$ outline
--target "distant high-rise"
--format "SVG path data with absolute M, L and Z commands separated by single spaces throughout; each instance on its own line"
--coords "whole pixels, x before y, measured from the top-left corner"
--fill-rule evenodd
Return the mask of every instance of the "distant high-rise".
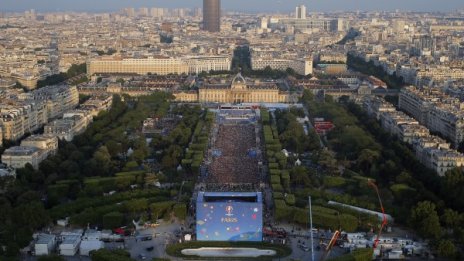
M 194 16 L 197 17 L 201 17 L 202 15 L 202 9 L 200 8 L 195 8 L 194 11 Z
M 143 7 L 139 9 L 139 16 L 147 17 L 149 14 L 149 9 L 145 7 Z
M 205 31 L 214 32 L 219 32 L 220 30 L 220 17 L 221 11 L 220 4 L 220 0 L 203 0 L 203 28 Z
M 164 9 L 162 8 L 151 8 L 150 13 L 152 17 L 160 18 L 164 16 L 165 12 L 164 14 Z
M 301 5 L 296 7 L 296 12 L 295 14 L 297 19 L 306 19 L 306 7 L 303 5 Z

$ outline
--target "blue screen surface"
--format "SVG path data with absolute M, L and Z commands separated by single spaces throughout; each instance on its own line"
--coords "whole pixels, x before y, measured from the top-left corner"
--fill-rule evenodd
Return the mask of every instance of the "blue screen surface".
M 196 212 L 197 216 L 197 221 L 196 225 L 197 233 L 197 240 L 202 241 L 262 241 L 262 203 L 234 202 L 197 202 L 197 208 Z

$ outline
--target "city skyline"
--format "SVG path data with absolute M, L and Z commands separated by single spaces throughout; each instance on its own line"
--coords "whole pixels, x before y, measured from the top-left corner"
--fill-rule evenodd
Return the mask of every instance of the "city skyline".
M 289 12 L 294 11 L 295 6 L 302 4 L 307 6 L 309 12 L 316 11 L 354 11 L 358 10 L 363 11 L 392 11 L 396 10 L 405 11 L 440 11 L 444 12 L 464 9 L 464 3 L 459 0 L 447 0 L 443 1 L 427 0 L 412 0 L 406 1 L 394 0 L 386 2 L 367 0 L 346 0 L 342 2 L 335 0 L 316 0 L 312 1 L 290 0 L 285 1 L 281 0 L 257 0 L 253 1 L 239 0 L 234 1 L 223 1 L 223 8 L 229 10 L 256 12 Z M 202 0 L 196 0 L 187 2 L 179 0 L 161 0 L 157 1 L 145 0 L 136 1 L 124 0 L 102 0 L 97 2 L 86 0 L 75 2 L 67 2 L 59 0 L 45 0 L 41 1 L 25 0 L 5 0 L 0 3 L 0 10 L 3 12 L 16 12 L 31 9 L 35 9 L 38 11 L 91 11 L 95 12 L 110 11 L 116 11 L 125 7 L 132 7 L 136 8 L 143 7 L 184 8 L 202 7 Z
M 219 259 L 270 260 L 462 260 L 464 255 L 464 17 L 464 0 L 93 0 L 0 0 L 0 209 L 0 260 L 58 261 Z

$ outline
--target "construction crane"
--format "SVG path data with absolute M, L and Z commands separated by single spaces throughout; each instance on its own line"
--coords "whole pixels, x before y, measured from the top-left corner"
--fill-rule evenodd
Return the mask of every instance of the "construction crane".
M 337 210 L 337 216 L 339 225 L 338 230 L 335 231 L 331 239 L 325 248 L 323 253 L 320 258 L 320 261 L 323 261 L 327 259 L 328 258 L 330 254 L 332 249 L 339 239 L 341 234 L 341 225 L 340 218 L 340 214 Z
M 373 187 L 377 194 L 380 206 L 382 213 L 382 221 L 381 226 L 377 235 L 376 239 L 374 241 L 373 248 L 374 250 L 377 246 L 379 242 L 381 234 L 384 228 L 388 223 L 387 219 L 383 205 L 380 195 L 379 190 L 376 184 L 370 179 L 368 179 L 368 185 L 372 187 Z
M 377 185 L 370 179 L 368 179 L 368 185 L 372 187 L 376 192 L 382 213 L 382 221 L 380 229 L 374 241 L 373 248 L 374 249 L 377 247 L 380 241 L 380 237 L 383 230 L 388 223 L 387 219 L 383 205 Z M 321 256 L 320 261 L 324 261 L 328 258 L 333 247 L 339 239 L 341 235 L 341 226 L 339 214 L 338 212 L 339 230 L 335 231 L 331 239 L 326 247 L 324 252 Z
M 328 258 L 333 247 L 336 243 L 339 238 L 341 233 L 340 230 L 336 230 L 333 235 L 331 239 L 326 247 L 324 252 L 321 256 L 320 261 L 323 261 L 327 259 Z

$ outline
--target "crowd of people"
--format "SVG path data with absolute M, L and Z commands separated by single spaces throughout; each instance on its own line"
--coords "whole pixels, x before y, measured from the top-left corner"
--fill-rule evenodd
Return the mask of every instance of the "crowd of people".
M 256 191 L 260 189 L 258 185 L 249 183 L 231 184 L 210 183 L 207 183 L 204 188 L 201 189 L 201 191 L 205 191 L 226 192 L 233 191 L 235 192 L 239 192 Z
M 258 166 L 258 159 L 249 156 L 249 150 L 256 147 L 255 125 L 251 124 L 242 124 L 232 125 L 225 124 L 219 125 L 219 129 L 215 140 L 214 149 L 221 152 L 221 156 L 214 158 L 210 165 L 209 164 L 207 183 L 230 183 L 234 184 L 245 183 L 250 183 L 255 184 L 259 183 L 260 178 Z

